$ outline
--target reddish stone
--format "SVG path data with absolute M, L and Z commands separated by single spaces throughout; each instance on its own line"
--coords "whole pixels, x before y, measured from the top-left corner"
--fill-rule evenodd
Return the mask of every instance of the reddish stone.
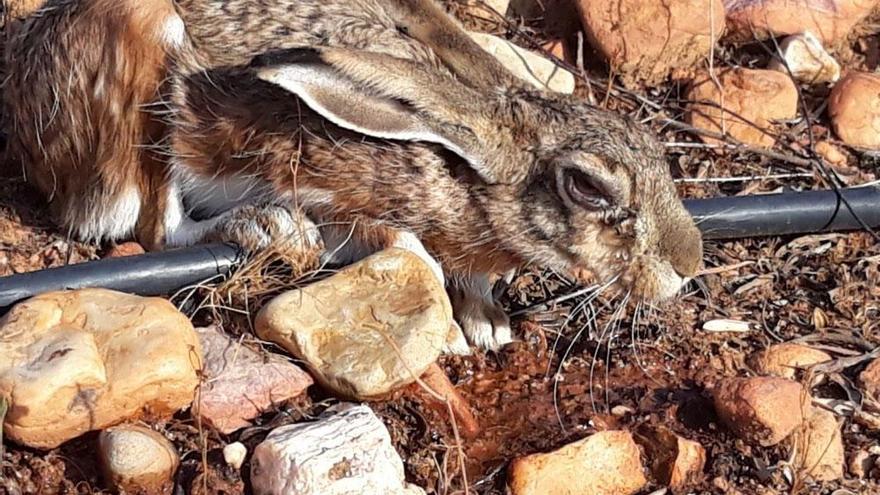
M 275 405 L 299 396 L 313 383 L 311 377 L 297 366 L 277 355 L 259 353 L 229 338 L 216 327 L 196 328 L 204 356 L 204 379 L 198 399 L 193 405 L 194 412 L 210 425 L 225 435 L 251 425 L 250 421 Z

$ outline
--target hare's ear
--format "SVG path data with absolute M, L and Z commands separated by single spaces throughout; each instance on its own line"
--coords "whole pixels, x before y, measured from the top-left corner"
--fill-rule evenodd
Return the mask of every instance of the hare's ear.
M 481 138 L 486 123 L 470 105 L 483 104 L 474 92 L 451 77 L 431 72 L 413 62 L 375 53 L 323 48 L 286 50 L 259 56 L 251 63 L 258 78 L 277 85 L 293 93 L 314 111 L 338 126 L 369 136 L 385 139 L 437 143 L 461 156 L 489 183 L 512 182 L 509 171 L 492 166 L 496 159 L 487 157 L 487 144 Z
M 265 55 L 255 60 L 254 65 L 260 65 L 269 61 L 277 62 L 257 69 L 257 76 L 261 79 L 279 86 L 296 95 L 313 110 L 338 126 L 369 136 L 393 140 L 419 140 L 446 144 L 440 136 L 433 135 L 419 119 L 414 110 L 401 102 L 372 93 L 364 88 L 360 88 L 350 79 L 345 77 L 326 64 L 322 62 L 314 50 L 304 49 L 286 53 L 281 64 L 281 54 L 275 54 L 272 59 Z

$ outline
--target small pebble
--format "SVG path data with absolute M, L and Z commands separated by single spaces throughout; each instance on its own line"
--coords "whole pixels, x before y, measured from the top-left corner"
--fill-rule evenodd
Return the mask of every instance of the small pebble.
M 224 459 L 227 464 L 236 470 L 240 469 L 243 464 L 248 452 L 246 447 L 240 442 L 235 442 L 224 446 L 223 453 Z
M 124 425 L 105 430 L 98 437 L 98 456 L 107 483 L 118 492 L 129 493 L 170 494 L 174 485 L 174 476 L 179 464 L 179 457 L 173 445 L 162 435 L 148 428 L 135 425 Z
M 852 454 L 849 460 L 848 467 L 849 472 L 854 476 L 860 479 L 865 478 L 872 468 L 874 464 L 871 453 L 861 449 Z

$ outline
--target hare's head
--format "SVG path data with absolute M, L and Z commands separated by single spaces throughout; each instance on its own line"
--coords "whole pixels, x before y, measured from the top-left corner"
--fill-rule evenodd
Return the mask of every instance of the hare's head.
M 374 53 L 335 49 L 285 51 L 267 55 L 255 61 L 257 76 L 288 89 L 318 113 L 338 125 L 372 137 L 438 143 L 462 157 L 473 171 L 474 190 L 493 230 L 495 245 L 519 259 L 563 269 L 583 268 L 645 300 L 661 300 L 676 294 L 686 279 L 695 275 L 702 258 L 701 236 L 677 195 L 660 144 L 648 131 L 615 114 L 592 107 L 576 98 L 529 89 L 477 55 L 460 67 L 435 67 Z M 474 62 L 489 64 L 482 73 L 473 71 Z

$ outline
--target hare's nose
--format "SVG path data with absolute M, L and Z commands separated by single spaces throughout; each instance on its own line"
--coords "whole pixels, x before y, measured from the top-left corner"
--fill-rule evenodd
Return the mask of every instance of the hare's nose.
M 678 275 L 683 278 L 693 278 L 697 273 L 702 265 L 702 239 L 699 231 L 692 223 L 683 225 L 664 233 L 660 246 L 661 255 L 668 260 Z

